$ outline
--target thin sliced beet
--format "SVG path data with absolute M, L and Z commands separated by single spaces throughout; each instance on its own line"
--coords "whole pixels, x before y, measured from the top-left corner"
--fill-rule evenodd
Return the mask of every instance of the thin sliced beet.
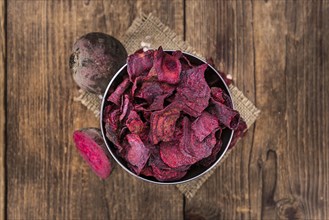
M 174 56 L 172 56 L 162 50 L 162 47 L 159 47 L 155 54 L 155 58 L 154 63 L 155 70 L 158 76 L 158 80 L 161 82 L 165 82 L 169 84 L 176 84 L 180 82 L 181 65 L 180 61 Z
M 141 119 L 139 115 L 138 115 L 136 111 L 132 110 L 129 114 L 126 121 L 126 125 L 130 132 L 136 134 L 141 134 L 143 131 L 145 127 L 144 123 Z
M 127 89 L 131 84 L 128 78 L 124 79 L 122 83 L 120 83 L 118 87 L 115 90 L 107 99 L 107 101 L 110 101 L 118 106 L 120 106 L 120 103 L 121 97 Z
M 112 166 L 109 155 L 107 154 L 107 150 L 104 142 L 102 137 L 100 129 L 94 128 L 84 128 L 74 132 L 73 136 L 74 142 L 80 154 L 83 158 L 89 165 L 92 169 L 100 178 L 105 179 L 109 176 L 112 170 Z
M 235 130 L 237 127 L 240 119 L 240 115 L 238 111 L 232 109 L 223 104 L 212 99 L 211 100 L 212 104 L 214 108 L 213 109 L 214 113 L 216 114 L 219 119 L 220 123 L 222 123 L 222 124 L 230 129 L 231 129 Z
M 156 151 L 151 154 L 149 161 L 149 165 L 152 169 L 152 171 L 151 176 L 155 177 L 157 180 L 162 181 L 172 181 L 181 179 L 182 177 L 186 175 L 187 171 L 189 168 L 189 166 L 186 166 L 182 169 L 175 169 L 170 167 L 163 162 L 160 156 L 159 150 L 157 148 Z
M 212 87 L 211 90 L 211 95 L 214 100 L 224 104 L 225 102 L 225 98 L 224 100 L 223 93 L 224 93 L 222 89 L 218 87 Z
M 240 138 L 243 137 L 247 130 L 247 125 L 245 121 L 244 121 L 241 117 L 237 127 L 234 132 L 233 137 L 230 144 L 229 149 L 233 147 Z
M 150 153 L 148 148 L 146 148 L 144 144 L 140 138 L 137 134 L 127 134 L 126 137 L 130 147 L 127 152 L 126 158 L 129 163 L 134 167 L 134 171 L 135 171 L 138 176 L 149 158 Z
M 186 116 L 183 120 L 183 135 L 179 146 L 182 152 L 185 154 L 191 155 L 193 157 L 198 161 L 204 158 L 209 156 L 211 153 L 212 149 L 216 143 L 216 138 L 215 136 L 216 130 L 214 130 L 206 137 L 201 141 L 199 141 L 195 134 L 192 130 L 191 128 L 191 124 L 187 117 Z
M 186 106 L 183 109 L 183 111 L 192 116 L 197 117 L 201 115 L 201 114 L 209 104 L 210 93 L 210 89 L 204 77 L 204 73 L 207 68 L 207 64 L 204 64 L 197 67 L 188 70 L 182 73 L 182 77 L 181 82 L 177 88 L 176 96 L 174 101 Z
M 129 115 L 129 112 L 132 107 L 130 104 L 129 96 L 128 95 L 124 95 L 124 101 L 122 103 L 121 107 L 120 111 L 121 109 L 121 115 L 120 113 L 119 120 L 121 121 L 125 118 L 128 113 Z
M 217 117 L 205 111 L 204 111 L 199 118 L 198 118 L 193 122 L 191 127 L 193 132 L 196 137 L 198 141 L 202 141 L 216 129 L 219 128 L 219 123 Z
M 207 167 L 208 167 L 212 164 L 217 160 L 217 156 L 222 146 L 222 140 L 219 140 L 216 144 L 212 150 L 212 151 L 211 155 L 203 159 L 199 162 L 202 166 Z
M 174 138 L 175 126 L 176 122 L 180 115 L 180 109 L 173 105 L 168 105 L 165 109 L 151 113 L 150 124 L 150 139 L 153 144 L 157 144 L 161 141 L 170 141 Z
M 127 61 L 127 70 L 129 77 L 130 81 L 133 82 L 137 78 L 135 77 L 146 75 L 152 67 L 153 65 L 153 57 L 154 52 L 153 50 L 149 50 L 145 52 L 139 52 L 128 56 Z

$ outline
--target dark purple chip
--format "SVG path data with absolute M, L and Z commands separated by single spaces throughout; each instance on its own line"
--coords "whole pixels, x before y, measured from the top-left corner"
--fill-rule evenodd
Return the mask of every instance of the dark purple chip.
M 120 106 L 120 103 L 121 97 L 127 89 L 131 84 L 128 78 L 124 79 L 123 81 L 107 99 L 107 101 L 110 101 L 118 106 Z
M 177 91 L 174 102 L 176 101 L 185 106 L 182 110 L 193 117 L 198 117 L 207 107 L 209 103 L 210 93 L 210 89 L 204 77 L 204 73 L 207 68 L 207 64 L 204 64 L 197 67 L 188 70 L 182 73 L 181 81 L 177 88 Z
M 135 171 L 138 176 L 149 158 L 150 153 L 149 150 L 144 144 L 140 138 L 137 134 L 127 134 L 126 137 L 130 147 L 127 151 L 126 158 L 127 161 L 134 167 L 134 171 Z
M 151 113 L 150 124 L 150 137 L 151 143 L 156 144 L 157 144 L 161 141 L 170 141 L 174 138 L 175 126 L 176 122 L 180 115 L 180 109 L 173 105 L 169 105 L 164 109 L 160 111 L 155 111 Z
M 162 47 L 159 47 L 159 48 L 155 53 L 154 67 L 158 77 L 159 82 L 164 82 L 170 84 L 176 84 L 180 82 L 181 65 L 180 61 L 174 56 L 172 56 L 162 50 Z
M 216 129 L 219 128 L 219 123 L 217 117 L 205 111 L 204 111 L 199 118 L 196 119 L 192 124 L 191 129 L 192 127 L 193 132 L 196 137 L 198 141 L 202 141 Z
M 240 115 L 238 111 L 232 109 L 223 104 L 212 99 L 211 98 L 212 108 L 213 112 L 216 114 L 219 120 L 219 122 L 230 129 L 231 129 L 235 130 L 237 127 L 240 119 Z
M 132 82 L 139 76 L 147 75 L 149 71 L 152 67 L 153 66 L 154 52 L 153 50 L 149 50 L 145 52 L 139 52 L 128 56 L 127 61 L 127 70 L 129 77 L 130 81 Z

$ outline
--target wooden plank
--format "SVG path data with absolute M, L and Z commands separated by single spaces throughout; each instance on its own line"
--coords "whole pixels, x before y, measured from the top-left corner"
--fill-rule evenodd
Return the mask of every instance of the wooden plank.
M 193 200 L 186 202 L 186 216 L 225 219 L 268 219 L 283 218 L 328 219 L 329 202 L 328 204 L 329 192 L 326 186 L 328 181 L 328 133 L 329 121 L 328 100 L 329 90 L 328 53 L 329 49 L 327 40 L 329 34 L 328 1 L 186 1 L 186 31 L 187 40 L 202 53 L 215 58 L 215 63 L 223 62 L 222 68 L 227 72 L 232 74 L 238 86 L 262 111 L 261 116 L 254 127 L 237 147 L 233 153 L 200 190 Z
M 186 1 L 186 40 L 203 55 L 207 57 L 213 57 L 215 63 L 220 70 L 232 75 L 235 82 L 239 89 L 241 89 L 249 99 L 255 102 L 254 65 L 253 34 L 252 25 L 252 3 L 249 1 Z M 237 147 L 231 155 L 216 171 L 212 177 L 206 182 L 192 200 L 186 202 L 186 217 L 197 217 L 207 219 L 235 219 L 242 218 L 247 219 L 251 217 L 249 203 L 250 199 L 249 184 L 248 172 L 249 156 L 253 141 L 253 132 L 254 128 L 251 128 L 243 140 L 238 143 Z
M 68 66 L 68 59 L 73 42 L 82 34 L 93 31 L 103 31 L 118 37 L 122 35 L 129 26 L 136 15 L 143 9 L 167 16 L 166 21 L 168 25 L 176 30 L 183 30 L 182 25 L 183 17 L 177 17 L 176 12 L 183 10 L 182 4 L 163 1 L 156 3 L 152 1 L 142 2 L 128 1 L 103 1 L 9 1 L 8 10 L 8 33 L 9 39 L 8 58 L 8 92 L 8 141 L 7 161 L 8 173 L 8 219 L 109 219 L 173 219 L 182 218 L 183 210 L 183 198 L 174 187 L 166 186 L 161 187 L 139 181 L 127 174 L 118 165 L 112 176 L 106 181 L 99 180 L 84 163 L 74 148 L 71 137 L 73 130 L 83 127 L 98 126 L 98 121 L 94 118 L 93 114 L 77 103 L 73 101 L 75 87 Z
M 0 219 L 5 219 L 5 183 L 6 179 L 5 174 L 5 107 L 6 109 L 5 102 L 5 91 L 6 87 L 5 78 L 5 67 L 6 63 L 5 56 L 6 58 L 5 37 L 5 32 L 6 34 L 5 27 L 5 2 L 0 0 L 0 33 L 2 33 L 0 36 L 0 88 L 0 101 L 1 105 L 0 110 Z

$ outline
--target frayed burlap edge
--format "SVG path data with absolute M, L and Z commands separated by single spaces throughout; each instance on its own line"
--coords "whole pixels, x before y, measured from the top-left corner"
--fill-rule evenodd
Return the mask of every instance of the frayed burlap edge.
M 165 49 L 181 50 L 192 53 L 202 58 L 188 43 L 183 41 L 180 36 L 176 35 L 170 28 L 166 26 L 156 17 L 151 14 L 147 15 L 141 13 L 141 16 L 135 19 L 127 31 L 122 40 L 123 43 L 128 53 L 130 54 L 143 47 L 142 42 L 151 45 L 152 49 L 161 46 Z M 242 117 L 246 122 L 248 128 L 255 122 L 260 112 L 251 101 L 246 98 L 240 90 L 231 84 L 230 89 L 235 107 L 240 113 Z M 191 199 L 198 190 L 215 171 L 218 166 L 220 166 L 235 148 L 229 150 L 215 168 L 196 180 L 191 181 L 187 183 L 175 185 L 185 196 L 187 199 Z M 80 95 L 73 100 L 80 102 L 90 110 L 99 118 L 99 113 L 101 101 L 99 96 L 80 90 Z

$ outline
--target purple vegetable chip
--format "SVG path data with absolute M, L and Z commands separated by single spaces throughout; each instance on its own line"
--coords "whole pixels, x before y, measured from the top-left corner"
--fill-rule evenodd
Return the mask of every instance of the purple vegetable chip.
M 139 76 L 144 76 L 148 74 L 153 65 L 154 56 L 154 52 L 153 50 L 149 50 L 145 52 L 137 52 L 133 54 L 128 56 L 127 61 L 127 70 L 129 77 L 130 81 L 132 82 Z
M 186 154 L 188 154 L 195 158 L 197 162 L 198 161 L 204 158 L 209 156 L 211 153 L 212 149 L 216 143 L 215 130 L 210 133 L 207 137 L 202 140 L 204 141 L 198 141 L 198 139 L 195 134 L 192 130 L 191 128 L 191 124 L 187 117 L 186 116 L 183 120 L 183 135 L 180 144 L 180 149 Z
M 124 99 L 122 103 L 120 108 L 121 112 L 120 117 L 119 115 L 119 120 L 122 121 L 127 115 L 132 107 L 130 103 L 129 97 L 128 95 L 124 95 Z
M 179 169 L 175 169 L 170 167 L 163 162 L 160 156 L 159 151 L 157 148 L 157 152 L 152 154 L 150 157 L 149 162 L 149 164 L 152 169 L 152 176 L 154 176 L 157 180 L 162 181 L 173 181 L 178 180 L 185 176 L 189 167 L 190 166 L 186 166 L 184 167 Z
M 161 141 L 169 141 L 173 140 L 174 137 L 175 127 L 176 122 L 180 115 L 180 109 L 173 105 L 169 105 L 164 109 L 160 111 L 155 111 L 151 113 L 150 124 L 150 139 L 153 144 L 157 144 Z
M 140 138 L 137 134 L 127 134 L 126 137 L 130 147 L 127 152 L 126 156 L 126 160 L 132 165 L 137 175 L 139 175 L 149 158 L 150 153 L 149 150 L 144 144 Z
M 126 125 L 130 132 L 136 134 L 141 134 L 144 130 L 145 126 L 143 121 L 142 121 L 140 117 L 137 113 L 136 111 L 132 110 L 129 114 L 126 121 Z
M 131 84 L 132 83 L 130 83 L 128 78 L 127 78 L 125 79 L 124 79 L 122 83 L 120 83 L 118 87 L 115 90 L 107 99 L 107 101 L 110 101 L 118 106 L 120 106 L 120 103 L 121 97 Z
M 232 140 L 230 144 L 229 149 L 235 146 L 235 145 L 240 138 L 243 137 L 247 130 L 247 125 L 245 121 L 244 121 L 241 117 L 237 127 L 234 132 Z
M 200 164 L 203 166 L 208 167 L 212 164 L 217 160 L 217 156 L 222 146 L 222 140 L 219 140 L 216 144 L 212 150 L 212 151 L 211 155 L 201 160 L 199 163 Z
M 224 91 L 221 88 L 217 87 L 212 87 L 211 90 L 211 97 L 216 101 L 224 104 L 225 102 L 225 100 L 223 96 Z
M 204 73 L 207 68 L 207 64 L 204 64 L 197 67 L 188 70 L 182 73 L 182 78 L 181 82 L 177 88 L 176 96 L 174 102 L 177 102 L 183 105 L 183 111 L 190 115 L 194 117 L 198 117 L 207 107 L 209 103 L 210 93 L 210 89 L 204 77 Z
M 212 107 L 213 112 L 216 114 L 219 120 L 222 124 L 230 129 L 231 129 L 235 130 L 237 127 L 240 119 L 240 115 L 238 111 L 232 109 L 223 104 L 212 99 L 211 100 L 213 106 Z
M 158 80 L 161 82 L 165 82 L 169 84 L 176 84 L 180 82 L 181 65 L 180 60 L 175 57 L 170 55 L 162 50 L 162 47 L 159 47 L 155 54 L 154 66 L 158 76 Z
M 216 129 L 219 128 L 219 123 L 217 117 L 205 111 L 204 111 L 199 118 L 198 118 L 193 122 L 191 127 L 193 132 L 197 139 L 197 140 L 201 142 L 202 141 Z

